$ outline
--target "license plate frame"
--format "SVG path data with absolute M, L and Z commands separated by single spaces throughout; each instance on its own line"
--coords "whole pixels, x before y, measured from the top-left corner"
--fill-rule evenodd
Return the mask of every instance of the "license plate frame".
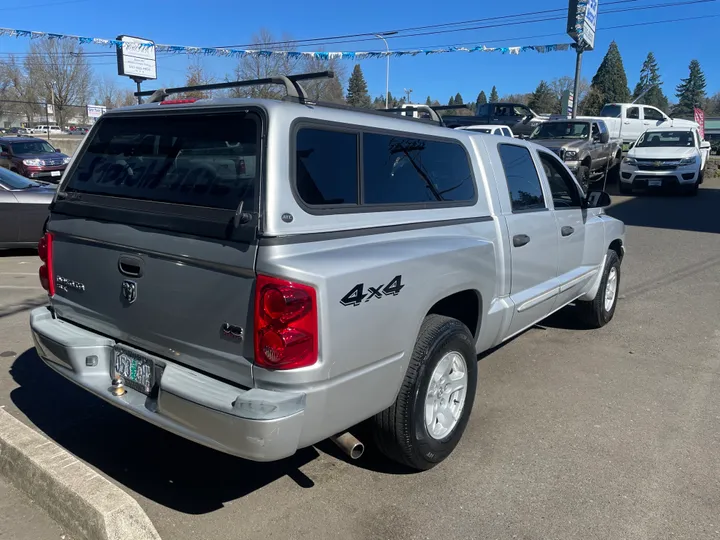
M 50 174 L 51 177 L 59 177 L 62 175 L 62 171 L 51 171 Z
M 648 186 L 651 187 L 662 187 L 662 180 L 648 180 Z
M 132 349 L 120 345 L 116 345 L 113 349 L 113 361 L 111 367 L 111 376 L 118 374 L 123 378 L 124 385 L 145 395 L 149 395 L 155 383 L 155 361 L 146 355 Z

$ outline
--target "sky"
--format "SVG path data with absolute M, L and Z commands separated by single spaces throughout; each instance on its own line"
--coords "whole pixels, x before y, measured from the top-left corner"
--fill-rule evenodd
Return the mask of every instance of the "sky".
M 280 0 L 272 2 L 242 2 L 227 0 L 154 2 L 127 0 L 118 4 L 97 0 L 27 0 L 0 6 L 0 27 L 113 39 L 120 34 L 144 37 L 163 44 L 208 47 L 247 45 L 262 28 L 277 38 L 298 40 L 381 32 L 483 19 L 477 22 L 402 32 L 387 39 L 391 50 L 425 49 L 455 45 L 515 46 L 572 43 L 566 32 L 567 0 L 496 2 L 453 1 L 450 9 L 441 10 L 443 4 L 432 0 L 416 0 L 411 4 L 392 3 L 384 10 L 380 2 L 348 4 L 319 0 L 309 4 Z M 673 101 L 676 86 L 687 74 L 690 61 L 697 58 L 706 76 L 708 96 L 720 91 L 720 61 L 717 54 L 720 44 L 720 0 L 600 0 L 595 50 L 583 54 L 582 76 L 591 81 L 611 41 L 617 41 L 632 92 L 647 53 L 652 51 L 658 61 L 665 94 Z M 412 89 L 411 101 L 424 101 L 428 95 L 444 103 L 459 91 L 466 101 L 473 101 L 482 89 L 488 95 L 495 84 L 500 95 L 532 92 L 540 81 L 574 75 L 576 54 L 572 51 L 541 54 L 533 51 L 517 54 L 458 52 L 425 56 L 390 58 L 390 93 L 401 96 L 405 89 Z M 158 80 L 144 82 L 143 89 L 184 85 L 189 58 L 185 55 L 158 56 Z M 374 37 L 340 43 L 336 39 L 299 46 L 294 50 L 357 51 L 386 50 L 382 40 Z M 116 79 L 122 87 L 134 88 L 133 82 L 118 76 L 114 50 L 87 44 L 95 73 Z M 386 59 L 368 59 L 360 62 L 372 96 L 382 96 L 386 85 Z M 237 59 L 202 57 L 202 65 L 219 80 L 232 75 Z M 28 49 L 29 39 L 0 36 L 0 58 L 7 58 L 10 53 L 24 54 Z M 558 10 L 519 18 L 507 16 L 548 10 Z M 342 61 L 347 76 L 355 62 Z

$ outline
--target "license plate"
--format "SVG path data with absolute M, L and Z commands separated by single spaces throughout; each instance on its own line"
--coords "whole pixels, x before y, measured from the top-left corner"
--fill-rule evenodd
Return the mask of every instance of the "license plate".
M 57 177 L 61 176 L 62 172 L 60 171 L 51 171 L 50 174 L 53 177 Z
M 662 181 L 660 180 L 650 180 L 649 179 L 648 184 L 650 187 L 658 187 L 662 186 Z
M 116 346 L 114 352 L 114 373 L 121 375 L 124 381 L 124 385 L 141 392 L 145 394 L 149 394 L 154 384 L 154 364 L 152 360 L 140 354 L 122 347 Z

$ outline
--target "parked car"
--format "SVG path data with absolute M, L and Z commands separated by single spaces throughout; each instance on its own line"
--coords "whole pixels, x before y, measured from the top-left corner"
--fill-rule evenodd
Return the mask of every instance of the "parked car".
M 38 241 L 43 235 L 43 226 L 49 215 L 49 207 L 58 186 L 30 180 L 6 169 L 0 168 L 0 249 L 37 247 Z
M 446 115 L 442 118 L 448 127 L 455 127 L 473 125 L 503 125 L 512 129 L 513 133 L 521 137 L 528 137 L 540 123 L 545 122 L 548 118 L 536 113 L 526 105 L 515 103 L 489 103 L 477 106 L 474 116 L 456 116 Z
M 470 125 L 468 126 L 459 126 L 454 129 L 458 129 L 491 134 L 501 136 L 512 137 L 516 137 L 510 128 L 506 126 L 502 125 Z
M 621 139 L 623 144 L 623 151 L 629 150 L 629 144 L 635 140 L 648 129 L 653 128 L 679 127 L 684 128 L 700 128 L 696 122 L 689 120 L 671 118 L 659 109 L 655 107 L 641 104 L 623 103 L 613 103 L 604 105 L 598 116 L 602 118 L 608 127 L 611 138 Z M 591 119 L 594 117 L 577 117 L 585 119 Z
M 619 191 L 626 194 L 631 193 L 636 188 L 648 188 L 653 189 L 672 188 L 680 190 L 690 195 L 696 195 L 699 187 L 703 182 L 703 174 L 709 155 L 710 143 L 701 139 L 698 128 L 654 128 L 646 131 L 633 143 L 621 166 Z
M 70 160 L 70 157 L 62 153 L 59 148 L 55 148 L 48 142 L 38 138 L 16 137 L 0 138 L 0 166 L 31 179 L 45 180 L 58 183 Z
M 33 134 L 42 134 L 59 135 L 64 133 L 60 127 L 56 125 L 40 125 L 30 129 Z
M 619 139 L 611 139 L 605 122 L 599 119 L 591 120 L 575 119 L 577 120 L 550 120 L 539 125 L 528 140 L 543 145 L 559 156 L 576 176 L 584 189 L 588 190 L 591 183 L 597 181 L 606 179 L 610 176 L 617 177 L 617 173 L 622 157 L 622 152 Z
M 417 470 L 429 469 L 446 458 L 458 443 L 469 420 L 477 385 L 477 354 L 499 344 L 572 302 L 589 328 L 605 326 L 615 315 L 624 249 L 625 224 L 604 214 L 610 196 L 598 191 L 585 195 L 566 165 L 548 149 L 521 140 L 451 129 L 412 117 L 319 103 L 307 104 L 291 76 L 283 79 L 293 100 L 231 99 L 173 99 L 159 90 L 143 105 L 109 111 L 99 119 L 60 185 L 39 251 L 41 283 L 49 293 L 49 305 L 32 310 L 30 324 L 38 353 L 51 369 L 115 406 L 174 433 L 229 454 L 257 461 L 279 460 L 329 437 L 355 459 L 362 453 L 362 444 L 346 430 L 367 419 L 376 444 L 389 457 Z

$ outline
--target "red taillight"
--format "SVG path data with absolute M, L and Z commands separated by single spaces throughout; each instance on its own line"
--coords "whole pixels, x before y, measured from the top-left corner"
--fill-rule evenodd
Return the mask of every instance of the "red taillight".
M 39 269 L 39 278 L 42 286 L 52 297 L 55 293 L 55 289 L 53 269 L 53 234 L 48 232 L 40 240 L 38 246 L 38 254 L 43 263 Z
M 313 365 L 318 359 L 318 319 L 315 289 L 309 286 L 271 277 L 259 275 L 257 279 L 255 299 L 255 331 L 254 335 L 255 363 L 264 368 L 279 370 L 293 369 Z
M 187 99 L 183 99 L 167 100 L 163 101 L 160 103 L 161 105 L 178 104 L 186 104 L 193 103 L 197 101 L 197 99 L 193 98 L 189 98 Z

